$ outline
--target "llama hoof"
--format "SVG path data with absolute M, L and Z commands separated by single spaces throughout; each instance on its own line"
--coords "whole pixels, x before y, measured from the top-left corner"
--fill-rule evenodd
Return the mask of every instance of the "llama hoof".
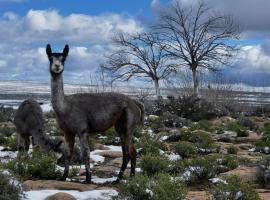
M 90 184 L 94 183 L 90 180 L 86 180 L 81 183 L 85 184 Z

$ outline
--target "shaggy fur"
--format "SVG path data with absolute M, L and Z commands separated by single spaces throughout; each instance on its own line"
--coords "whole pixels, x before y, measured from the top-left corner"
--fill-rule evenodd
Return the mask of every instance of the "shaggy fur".
M 18 143 L 18 147 L 19 151 L 28 151 L 29 149 L 30 138 L 32 135 L 32 140 L 33 146 L 37 145 L 41 147 L 41 149 L 45 152 L 52 150 L 59 153 L 63 151 L 61 148 L 62 141 L 60 140 L 53 140 L 48 137 L 44 132 L 44 119 L 41 107 L 40 107 L 39 103 L 32 99 L 28 99 L 21 103 L 16 113 L 15 114 L 14 121 L 17 131 Z
M 89 159 L 88 135 L 102 132 L 114 126 L 120 137 L 122 145 L 123 161 L 118 177 L 118 181 L 121 179 L 130 159 L 131 161 L 131 175 L 135 175 L 136 157 L 136 150 L 133 145 L 132 142 L 133 133 L 137 125 L 143 124 L 144 106 L 140 103 L 122 94 L 114 93 L 101 93 L 97 94 L 87 93 L 77 94 L 66 96 L 64 94 L 62 73 L 64 69 L 64 63 L 68 54 L 69 48 L 67 44 L 62 53 L 52 53 L 50 45 L 47 45 L 46 51 L 50 62 L 51 84 L 52 105 L 57 117 L 57 119 L 59 126 L 63 131 L 66 139 L 66 157 L 65 168 L 63 178 L 64 180 L 68 176 L 70 159 L 72 155 L 75 135 L 79 136 L 83 159 L 85 163 L 86 173 L 86 182 L 91 183 L 91 176 Z

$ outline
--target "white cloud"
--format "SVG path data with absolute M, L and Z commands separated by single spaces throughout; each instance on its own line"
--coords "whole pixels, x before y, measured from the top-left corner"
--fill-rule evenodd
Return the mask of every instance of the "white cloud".
M 45 51 L 45 44 L 51 43 L 53 51 L 57 52 L 63 48 L 66 43 L 70 45 L 70 54 L 66 62 L 65 80 L 79 83 L 88 81 L 90 74 L 94 74 L 98 67 L 104 58 L 104 53 L 110 52 L 110 39 L 116 33 L 121 31 L 129 33 L 139 32 L 143 30 L 143 26 L 131 16 L 116 14 L 112 13 L 93 16 L 82 14 L 72 14 L 65 16 L 61 15 L 57 10 L 29 10 L 25 16 L 19 16 L 12 12 L 5 12 L 0 20 L 0 79 L 10 79 L 29 80 L 48 81 L 50 76 L 48 66 L 48 60 Z
M 22 18 L 11 12 L 8 12 L 3 15 L 4 19 L 0 20 L 0 37 L 1 41 L 9 41 L 9 43 L 24 44 L 42 43 L 50 41 L 50 42 L 82 44 L 85 45 L 108 42 L 115 33 L 121 31 L 129 33 L 140 32 L 143 28 L 141 24 L 133 18 L 129 16 L 124 16 L 117 14 L 108 14 L 93 16 L 82 14 L 71 14 L 67 16 L 61 16 L 57 10 L 29 10 L 27 14 Z

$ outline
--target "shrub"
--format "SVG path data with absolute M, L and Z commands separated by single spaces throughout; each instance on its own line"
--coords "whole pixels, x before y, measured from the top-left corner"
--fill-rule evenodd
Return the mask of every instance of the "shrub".
M 180 141 L 173 145 L 174 152 L 178 154 L 184 158 L 187 158 L 192 157 L 197 153 L 197 149 L 195 145 L 192 143 L 184 141 Z
M 3 140 L 3 146 L 13 151 L 16 151 L 17 150 L 17 146 L 18 142 L 17 141 L 17 137 L 13 136 L 9 136 L 11 137 L 4 137 Z
M 23 180 L 36 178 L 39 179 L 55 179 L 61 176 L 61 171 L 57 169 L 57 159 L 56 155 L 52 152 L 45 153 L 41 153 L 39 150 L 35 150 L 29 155 L 26 153 L 22 153 L 18 154 L 17 158 L 13 160 L 12 160 L 5 164 L 5 167 L 11 171 L 14 175 Z
M 145 155 L 144 155 L 141 160 L 141 167 L 143 171 L 144 172 L 149 176 L 151 176 L 157 173 L 164 172 L 168 167 L 168 159 L 159 155 L 160 154 L 153 154 L 149 153 Z
M 187 160 L 186 160 L 173 163 L 178 165 L 174 166 L 174 170 L 176 170 L 180 171 L 182 180 L 186 181 L 188 183 L 193 183 L 207 180 L 222 172 L 228 171 L 237 167 L 238 166 L 238 162 L 237 161 L 234 157 L 226 155 L 218 154 L 212 154 Z
M 63 136 L 63 134 L 60 128 L 59 128 L 55 126 L 53 126 L 50 133 L 51 136 Z
M 114 128 L 113 127 L 107 130 L 106 131 L 104 135 L 106 137 L 102 138 L 101 143 L 105 144 L 106 145 L 119 145 L 120 143 L 120 139 L 118 134 Z
M 212 126 L 212 122 L 208 120 L 201 120 L 196 123 L 193 123 L 191 126 L 191 130 L 204 130 L 210 132 L 213 130 Z
M 196 157 L 198 158 L 191 159 L 186 161 L 184 164 L 186 166 L 181 176 L 181 179 L 186 182 L 190 184 L 192 183 L 201 182 L 213 177 L 217 174 L 218 170 L 218 167 L 216 163 L 211 160 L 206 159 L 206 157 Z
M 9 107 L 7 108 L 3 106 L 1 106 L 0 109 L 0 122 L 3 122 L 12 121 L 12 120 L 14 116 L 15 110 L 13 108 Z
M 231 170 L 235 168 L 239 165 L 238 161 L 235 156 L 230 155 L 218 154 L 211 154 L 206 156 L 206 159 L 213 163 L 215 163 L 217 166 L 217 173 L 220 173 L 225 172 Z
M 215 200 L 260 200 L 260 198 L 258 194 L 251 185 L 247 183 L 242 181 L 239 177 L 235 176 L 231 176 L 227 178 L 226 178 L 225 182 L 219 182 L 214 188 L 212 192 L 213 195 Z
M 261 177 L 260 178 L 262 183 L 265 184 L 269 184 L 270 182 L 270 157 L 268 154 L 266 157 L 265 155 L 260 163 L 261 175 Z
M 245 117 L 241 116 L 243 117 L 238 118 L 237 123 L 242 126 L 245 127 L 246 127 L 250 130 L 256 131 L 259 128 L 256 122 L 255 122 L 249 118 Z
M 94 136 L 89 136 L 88 139 L 88 143 L 90 151 L 93 151 L 95 148 L 96 140 Z
M 153 138 L 147 134 L 146 134 L 139 138 L 139 139 L 136 144 L 136 145 L 139 150 L 138 154 L 139 153 L 143 155 L 147 153 L 159 154 L 160 150 L 165 150 L 165 146 L 163 142 L 155 138 Z
M 172 200 L 170 199 L 179 200 L 184 200 L 187 192 L 185 187 L 181 181 L 176 179 L 172 179 L 168 174 L 159 174 L 155 176 L 150 178 L 148 176 L 144 175 L 139 175 L 133 178 L 128 180 L 127 183 L 123 184 L 122 186 L 124 199 L 141 200 L 141 199 L 146 200 Z
M 237 133 L 237 137 L 247 137 L 248 135 L 247 128 L 243 126 L 242 126 L 236 122 L 231 122 L 227 124 L 227 128 L 228 130 L 233 131 Z
M 160 128 L 164 127 L 164 125 L 161 118 L 159 117 L 148 117 L 147 121 L 148 123 L 148 125 L 151 129 L 152 130 L 155 132 L 158 132 Z
M 18 200 L 22 198 L 23 197 L 23 193 L 20 186 L 17 183 L 16 185 L 16 181 L 12 181 L 9 176 L 10 175 L 4 174 L 1 170 L 0 173 L 0 200 Z
M 235 146 L 233 145 L 229 145 L 231 146 L 227 147 L 227 153 L 230 154 L 237 154 L 238 150 L 239 149 Z
M 195 144 L 198 148 L 205 149 L 211 149 L 215 148 L 214 142 L 210 134 L 207 133 L 202 131 L 194 131 L 193 133 L 192 131 L 191 137 L 190 135 L 189 141 L 195 143 Z

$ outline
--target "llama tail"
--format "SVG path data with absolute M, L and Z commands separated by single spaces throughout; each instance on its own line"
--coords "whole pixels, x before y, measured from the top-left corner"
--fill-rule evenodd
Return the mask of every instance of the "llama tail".
M 143 125 L 145 113 L 145 109 L 143 104 L 140 102 L 136 100 L 134 100 L 136 105 L 139 107 L 141 114 L 140 119 L 140 123 Z

